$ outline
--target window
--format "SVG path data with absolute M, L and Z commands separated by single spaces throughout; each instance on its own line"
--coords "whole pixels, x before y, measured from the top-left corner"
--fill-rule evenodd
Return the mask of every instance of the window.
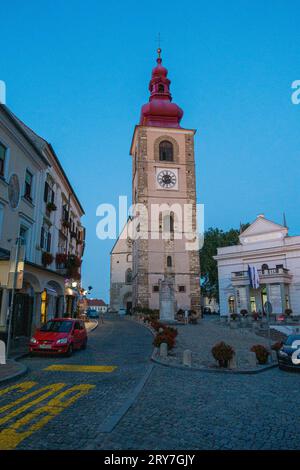
M 167 141 L 162 141 L 159 145 L 159 160 L 162 161 L 173 161 L 173 146 L 171 142 Z
M 25 180 L 25 190 L 24 195 L 26 199 L 32 200 L 32 189 L 33 175 L 27 170 L 26 169 Z
M 47 252 L 51 252 L 51 234 L 48 226 L 42 226 L 41 231 L 41 236 L 40 245 L 41 249 Z
M 55 194 L 52 188 L 46 180 L 44 190 L 44 202 L 47 204 L 51 202 L 54 203 Z
M 164 93 L 164 85 L 163 84 L 159 84 L 158 87 L 158 92 L 160 93 Z
M 167 267 L 172 267 L 172 257 L 171 256 L 167 256 Z
M 159 292 L 159 286 L 158 285 L 154 285 L 153 288 L 153 292 Z
M 180 292 L 185 292 L 185 290 L 186 290 L 184 285 L 182 285 L 178 286 L 179 293 Z
M 125 276 L 125 280 L 126 284 L 131 284 L 132 282 L 132 271 L 129 267 L 129 269 L 127 269 Z
M 261 269 L 263 270 L 261 271 L 265 271 L 269 269 L 268 264 L 263 264 Z
M 5 161 L 7 151 L 7 149 L 4 145 L 0 143 L 0 176 L 4 177 Z
M 169 233 L 173 234 L 174 232 L 174 215 L 173 213 L 169 213 L 171 214 L 169 215 L 164 216 L 163 222 L 163 230 L 165 233 Z

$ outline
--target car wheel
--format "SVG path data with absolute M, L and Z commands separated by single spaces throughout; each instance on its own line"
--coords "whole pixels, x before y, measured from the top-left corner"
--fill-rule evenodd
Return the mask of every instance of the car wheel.
M 83 342 L 82 347 L 82 348 L 84 351 L 87 347 L 87 339 Z
M 68 348 L 67 353 L 66 352 L 67 357 L 70 357 L 72 355 L 73 351 L 73 346 L 71 343 Z

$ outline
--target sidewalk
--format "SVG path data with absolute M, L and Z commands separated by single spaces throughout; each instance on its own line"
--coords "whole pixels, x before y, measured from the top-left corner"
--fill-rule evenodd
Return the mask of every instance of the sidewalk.
M 14 379 L 20 376 L 25 374 L 27 371 L 27 367 L 22 363 L 14 361 L 16 360 L 9 359 L 5 365 L 0 364 L 0 384 Z

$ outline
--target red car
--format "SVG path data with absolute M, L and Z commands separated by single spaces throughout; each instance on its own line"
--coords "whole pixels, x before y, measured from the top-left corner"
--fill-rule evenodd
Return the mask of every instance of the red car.
M 30 340 L 29 347 L 30 353 L 51 353 L 64 354 L 71 356 L 74 349 L 85 349 L 87 345 L 87 334 L 84 322 L 78 319 L 66 318 L 51 319 L 39 329 L 38 328 Z

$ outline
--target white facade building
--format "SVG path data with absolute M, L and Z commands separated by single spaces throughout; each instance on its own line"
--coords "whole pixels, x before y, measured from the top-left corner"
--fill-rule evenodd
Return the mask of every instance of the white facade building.
M 265 301 L 271 302 L 273 314 L 283 314 L 286 308 L 291 308 L 294 314 L 299 314 L 300 310 L 300 236 L 289 236 L 287 227 L 275 223 L 266 219 L 263 215 L 259 215 L 256 219 L 240 236 L 240 245 L 218 248 L 217 256 L 213 257 L 217 260 L 218 266 L 220 305 L 220 315 L 228 315 L 232 313 L 239 313 L 243 308 L 250 312 L 264 312 Z M 259 287 L 255 289 L 251 287 L 247 266 L 256 267 L 259 277 Z

